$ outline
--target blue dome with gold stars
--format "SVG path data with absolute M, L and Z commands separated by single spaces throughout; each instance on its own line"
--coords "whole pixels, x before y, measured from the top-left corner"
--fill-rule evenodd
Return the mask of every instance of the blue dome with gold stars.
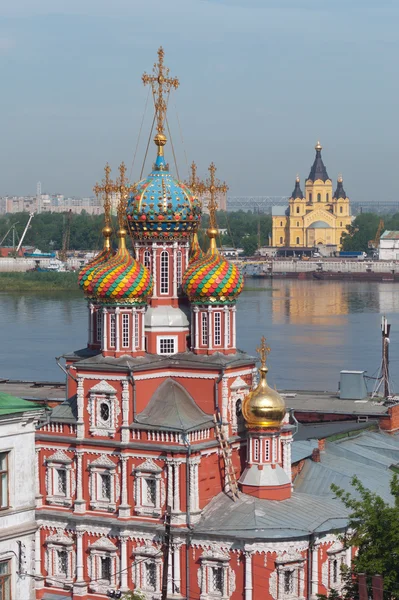
M 135 184 L 132 194 L 128 200 L 127 211 L 127 221 L 132 234 L 137 238 L 156 238 L 171 239 L 179 237 L 189 237 L 193 232 L 197 231 L 201 216 L 201 206 L 199 201 L 187 186 L 173 177 L 169 171 L 169 167 L 163 156 L 161 135 L 157 135 L 155 140 L 158 146 L 158 155 L 152 171 L 147 178 Z

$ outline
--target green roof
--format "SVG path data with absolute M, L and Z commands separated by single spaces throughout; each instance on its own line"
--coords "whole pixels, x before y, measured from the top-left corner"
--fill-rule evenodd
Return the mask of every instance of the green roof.
M 16 397 L 0 391 L 0 416 L 14 413 L 18 413 L 27 411 L 32 410 L 37 410 L 44 407 L 43 405 Z

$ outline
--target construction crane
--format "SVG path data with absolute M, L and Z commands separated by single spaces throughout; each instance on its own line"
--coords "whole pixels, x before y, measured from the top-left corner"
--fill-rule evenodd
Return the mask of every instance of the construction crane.
M 69 249 L 70 239 L 70 233 L 72 214 L 72 210 L 70 209 L 66 217 L 65 224 L 62 241 L 62 248 L 59 254 L 59 259 L 64 262 L 67 260 L 67 254 Z
M 21 248 L 22 244 L 27 232 L 34 215 L 34 212 L 33 212 L 29 214 L 29 218 L 23 232 L 16 250 L 16 251 L 17 256 Z
M 18 223 L 19 222 L 14 222 L 16 223 L 13 223 L 1 240 L 0 242 L 0 246 L 2 246 L 4 241 L 5 241 L 9 233 L 13 230 L 13 241 L 15 237 L 15 227 Z
M 380 219 L 378 228 L 374 239 L 369 241 L 368 243 L 368 247 L 372 249 L 378 249 L 379 244 L 381 235 L 383 233 L 384 229 L 384 223 L 383 219 Z

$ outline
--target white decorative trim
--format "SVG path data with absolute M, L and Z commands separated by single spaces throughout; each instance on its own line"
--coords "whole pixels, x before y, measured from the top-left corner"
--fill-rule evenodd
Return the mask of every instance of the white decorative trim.
M 89 392 L 92 393 L 108 394 L 115 395 L 118 391 L 105 380 L 101 380 L 101 381 L 90 389 Z
M 172 370 L 158 371 L 155 373 L 144 374 L 135 376 L 135 381 L 151 379 L 162 379 L 168 377 L 194 378 L 197 379 L 218 379 L 220 373 L 204 373 L 199 371 L 189 372 L 183 370 L 183 367 L 182 370 Z M 253 374 L 254 369 L 249 368 L 241 371 L 226 372 L 226 374 L 229 378 Z M 107 375 L 107 381 L 121 381 L 126 379 L 126 376 L 119 376 Z M 98 375 L 89 375 L 85 374 L 80 377 L 89 380 L 98 380 Z
M 137 466 L 133 468 L 133 471 L 142 471 L 154 473 L 160 473 L 162 472 L 162 468 L 155 464 L 152 458 L 147 458 L 144 462 Z
M 105 436 L 114 437 L 116 432 L 117 424 L 117 419 L 121 411 L 117 395 L 116 389 L 111 386 L 107 381 L 102 380 L 88 391 L 89 398 L 87 406 L 87 410 L 90 416 L 90 433 L 94 436 Z M 104 421 L 101 415 L 101 407 L 103 404 L 108 406 L 108 419 Z

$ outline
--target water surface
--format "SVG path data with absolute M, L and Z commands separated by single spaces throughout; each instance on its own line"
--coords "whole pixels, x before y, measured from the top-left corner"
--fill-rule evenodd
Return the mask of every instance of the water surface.
M 269 360 L 269 380 L 279 388 L 298 389 L 337 390 L 340 369 L 366 370 L 370 376 L 376 373 L 381 361 L 381 341 L 380 322 L 382 313 L 387 316 L 392 326 L 390 350 L 392 381 L 397 380 L 396 390 L 399 391 L 399 377 L 396 373 L 399 365 L 399 286 L 395 283 L 277 280 L 271 284 L 262 280 L 249 280 L 250 290 L 244 291 L 239 300 L 237 310 L 237 341 L 240 348 L 254 355 L 261 335 L 265 335 L 272 350 Z M 63 377 L 54 357 L 86 345 L 88 321 L 86 303 L 81 294 L 53 293 L 38 293 L 16 294 L 0 294 L 0 378 L 61 381 Z

